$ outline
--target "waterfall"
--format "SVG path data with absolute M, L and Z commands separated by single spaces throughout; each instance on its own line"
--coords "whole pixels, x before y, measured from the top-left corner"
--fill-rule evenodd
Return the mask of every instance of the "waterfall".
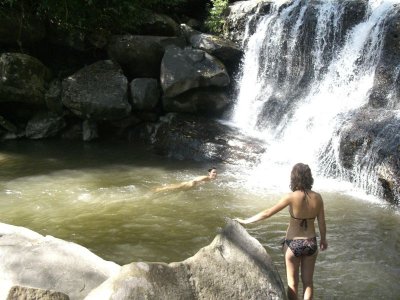
M 275 4 L 271 12 L 260 19 L 254 32 L 246 38 L 245 52 L 240 78 L 238 82 L 238 93 L 231 121 L 242 131 L 265 140 L 267 150 L 259 166 L 252 171 L 256 178 L 271 185 L 282 186 L 282 180 L 287 189 L 288 174 L 292 165 L 298 162 L 308 163 L 314 171 L 324 178 L 331 176 L 346 181 L 352 181 L 358 187 L 378 195 L 377 179 L 367 178 L 371 167 L 355 163 L 353 170 L 347 170 L 341 166 L 338 156 L 339 129 L 357 109 L 367 105 L 375 74 L 383 46 L 382 38 L 385 21 L 400 1 L 370 0 L 359 15 L 352 18 L 354 24 L 348 24 L 349 18 L 348 1 L 308 1 L 297 0 L 284 4 Z M 393 77 L 395 83 L 400 69 L 400 65 Z

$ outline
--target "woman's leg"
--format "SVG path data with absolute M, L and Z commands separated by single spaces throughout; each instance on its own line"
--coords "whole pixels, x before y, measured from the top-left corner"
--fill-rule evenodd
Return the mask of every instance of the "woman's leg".
M 299 277 L 299 269 L 301 260 L 298 256 L 297 258 L 285 243 L 284 249 L 285 261 L 287 278 L 288 288 L 287 294 L 289 300 L 297 300 Z
M 311 300 L 313 297 L 313 277 L 315 266 L 317 256 L 318 252 L 317 252 L 310 256 L 302 256 L 301 261 L 301 276 L 303 287 L 303 295 L 305 300 Z

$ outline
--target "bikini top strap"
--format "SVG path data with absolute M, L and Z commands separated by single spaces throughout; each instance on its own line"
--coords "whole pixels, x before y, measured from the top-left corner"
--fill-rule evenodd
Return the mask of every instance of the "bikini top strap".
M 293 216 L 291 209 L 291 207 L 289 207 L 289 212 L 290 216 L 294 219 L 301 220 L 300 225 L 300 227 L 304 227 L 305 229 L 305 231 L 308 227 L 307 219 L 308 220 L 313 220 L 316 218 L 297 218 Z M 302 190 L 304 193 L 304 198 L 308 203 L 307 196 L 309 197 L 309 196 L 306 190 Z

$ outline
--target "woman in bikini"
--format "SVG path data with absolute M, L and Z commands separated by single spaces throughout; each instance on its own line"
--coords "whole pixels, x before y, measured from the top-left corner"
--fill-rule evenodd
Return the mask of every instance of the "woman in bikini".
M 301 277 L 303 285 L 303 295 L 304 299 L 313 299 L 313 276 L 318 249 L 314 222 L 317 218 L 320 237 L 319 247 L 321 251 L 325 250 L 328 246 L 326 238 L 326 227 L 323 201 L 321 195 L 311 190 L 313 183 L 313 178 L 309 166 L 298 162 L 292 169 L 290 187 L 292 192 L 285 196 L 274 206 L 246 219 L 234 219 L 243 224 L 247 224 L 259 221 L 270 217 L 288 206 L 289 208 L 290 220 L 283 247 L 285 260 L 288 288 L 287 294 L 289 299 L 298 299 L 298 294 L 299 274 L 301 269 Z

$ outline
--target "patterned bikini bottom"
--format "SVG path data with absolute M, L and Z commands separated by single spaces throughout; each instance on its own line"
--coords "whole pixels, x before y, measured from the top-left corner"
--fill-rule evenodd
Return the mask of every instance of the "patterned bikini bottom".
M 310 256 L 317 252 L 318 248 L 316 236 L 312 238 L 306 239 L 298 239 L 290 240 L 286 239 L 285 242 L 287 245 L 289 247 L 296 257 L 305 256 Z

